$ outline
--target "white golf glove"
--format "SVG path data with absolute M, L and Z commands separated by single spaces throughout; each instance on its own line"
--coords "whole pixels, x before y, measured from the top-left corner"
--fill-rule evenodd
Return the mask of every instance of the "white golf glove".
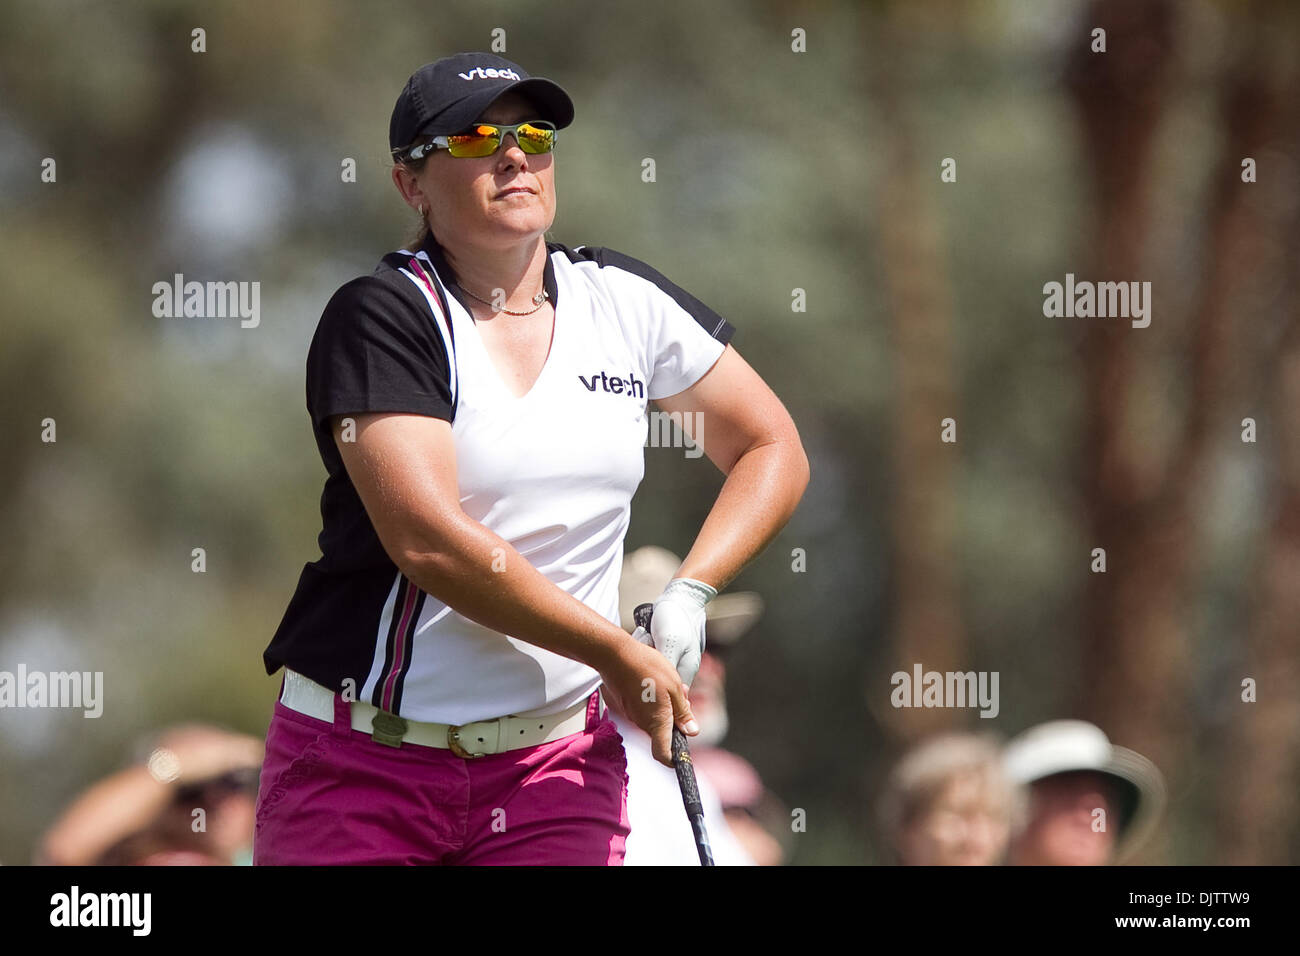
M 695 579 L 678 578 L 671 581 L 654 604 L 649 637 L 640 627 L 634 635 L 644 643 L 651 644 L 675 667 L 683 683 L 689 687 L 696 677 L 705 645 L 705 606 L 719 593 L 711 586 Z

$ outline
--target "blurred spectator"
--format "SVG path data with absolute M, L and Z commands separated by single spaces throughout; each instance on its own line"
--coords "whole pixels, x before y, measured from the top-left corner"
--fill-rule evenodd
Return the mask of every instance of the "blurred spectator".
M 1157 822 L 1166 798 L 1162 774 L 1149 760 L 1133 751 L 1112 745 L 1103 731 L 1088 722 L 1074 720 L 1059 720 L 1035 726 L 1009 742 L 1003 755 L 1007 772 L 1013 779 L 1030 787 L 1030 805 L 1026 826 L 1013 837 L 1010 860 L 1013 865 L 1099 865 L 1122 861 L 1137 849 Z
M 613 714 L 627 753 L 629 834 L 624 865 L 698 865 L 698 855 L 674 771 L 652 759 L 649 737 L 617 714 Z M 721 740 L 728 727 L 725 699 L 723 655 L 762 614 L 762 600 L 756 593 L 720 594 L 706 606 L 706 645 L 697 676 L 688 695 L 701 733 L 690 740 L 693 762 L 699 768 L 697 751 Z M 625 556 L 619 592 L 621 623 L 630 632 L 636 629 L 632 611 L 640 604 L 654 602 L 681 566 L 681 558 L 665 549 L 649 545 Z M 731 832 L 716 791 L 704 773 L 696 773 L 716 865 L 752 865 L 754 861 Z
M 760 777 L 749 762 L 735 754 L 719 748 L 692 749 L 692 761 L 697 771 L 697 777 L 704 779 L 716 790 L 724 817 L 732 835 L 746 854 L 757 866 L 781 866 L 788 857 L 793 834 L 789 810 L 763 784 Z
M 205 725 L 179 725 L 143 741 L 134 764 L 91 786 L 70 805 L 48 830 L 37 850 L 35 863 L 44 865 L 250 865 L 255 803 L 264 742 L 256 738 Z
M 1013 827 L 1021 811 L 1022 797 L 1014 783 L 1005 775 L 997 739 L 985 734 L 953 733 L 936 736 L 915 746 L 895 765 L 879 804 L 880 823 L 889 847 L 902 865 L 997 865 L 1003 861 Z

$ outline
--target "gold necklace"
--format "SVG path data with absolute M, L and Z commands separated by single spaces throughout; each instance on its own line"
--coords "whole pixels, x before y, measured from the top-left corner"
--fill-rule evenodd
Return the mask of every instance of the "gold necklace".
M 534 308 L 528 311 L 520 312 L 502 308 L 499 311 L 512 315 L 523 316 L 533 314 L 541 308 L 549 297 L 548 293 L 544 289 L 531 299 L 535 304 Z M 460 284 L 460 288 L 473 298 L 483 303 L 495 308 L 494 304 L 490 301 L 478 296 Z

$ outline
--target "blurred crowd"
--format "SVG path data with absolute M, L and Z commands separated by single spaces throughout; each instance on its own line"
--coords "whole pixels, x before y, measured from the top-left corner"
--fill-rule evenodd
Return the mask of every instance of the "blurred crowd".
M 1113 745 L 1101 729 L 1081 720 L 1056 720 L 1033 727 L 1003 745 L 988 734 L 952 733 L 935 736 L 910 749 L 893 769 L 879 802 L 879 822 L 884 841 L 895 862 L 905 865 L 1102 865 L 1123 862 L 1138 850 L 1160 817 L 1166 798 L 1162 775 L 1150 761 L 1129 749 Z
M 905 865 L 1100 865 L 1123 862 L 1140 847 L 1160 818 L 1167 797 L 1161 773 L 1148 759 L 1111 742 L 1100 728 L 1079 720 L 1056 720 L 1034 727 L 1005 743 L 989 733 L 943 733 L 924 740 L 905 753 L 885 781 L 877 805 L 877 822 L 890 862 Z M 263 740 L 220 728 L 195 724 L 173 727 L 140 741 L 127 767 L 90 787 L 67 807 L 39 842 L 34 862 L 45 865 L 250 865 Z M 718 865 L 781 865 L 790 859 L 794 834 L 790 809 L 768 789 L 750 762 L 721 746 L 730 726 L 726 701 L 727 663 L 745 633 L 762 617 L 764 601 L 752 591 L 721 594 L 707 606 L 706 649 L 689 698 L 702 733 L 690 743 L 714 857 Z M 627 755 L 629 824 L 626 865 L 698 865 L 697 851 L 674 771 L 652 759 L 649 737 L 626 721 L 616 719 Z M 659 547 L 644 547 L 626 556 L 620 588 L 622 626 L 634 631 L 633 608 L 656 599 L 682 562 L 678 556 Z
M 262 740 L 208 725 L 179 725 L 140 741 L 128 766 L 91 786 L 71 803 L 44 835 L 37 848 L 34 863 L 41 865 L 251 865 L 255 806 L 263 749 Z

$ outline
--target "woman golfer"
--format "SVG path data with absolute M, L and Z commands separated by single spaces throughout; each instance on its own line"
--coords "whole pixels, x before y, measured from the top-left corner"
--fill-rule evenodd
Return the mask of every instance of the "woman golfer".
M 792 514 L 808 480 L 808 464 L 790 416 L 776 397 L 728 343 L 734 328 L 646 264 L 608 249 L 563 246 L 544 239 L 556 215 L 555 132 L 573 122 L 573 104 L 561 87 L 495 55 L 469 52 L 417 70 L 398 98 L 390 123 L 394 184 L 422 221 L 422 238 L 336 291 L 322 314 L 307 359 L 307 404 L 325 468 L 319 560 L 308 564 L 264 659 L 268 674 L 286 668 L 268 731 L 256 813 L 256 864 L 620 864 L 627 832 L 624 750 L 601 696 L 651 735 L 656 759 L 669 763 L 672 726 L 698 733 L 683 692 L 699 666 L 707 602 L 771 541 Z M 727 479 L 686 560 L 655 605 L 650 648 L 619 627 L 618 582 L 631 500 L 643 476 L 648 400 L 678 414 Z

